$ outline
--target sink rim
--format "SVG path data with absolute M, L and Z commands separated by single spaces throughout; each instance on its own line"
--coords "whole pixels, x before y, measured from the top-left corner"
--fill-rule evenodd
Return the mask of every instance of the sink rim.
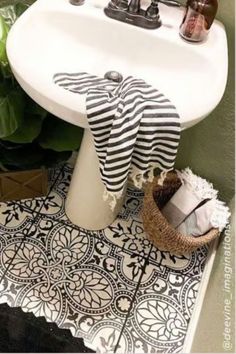
M 44 80 L 40 83 L 38 78 L 33 84 L 26 80 L 20 67 L 20 60 L 16 59 L 17 43 L 14 44 L 14 37 L 19 36 L 20 30 L 31 16 L 37 16 L 38 11 L 44 12 L 53 11 L 52 3 L 47 0 L 38 0 L 20 17 L 12 28 L 9 34 L 7 44 L 7 51 L 12 70 L 23 89 L 35 100 L 45 108 L 57 116 L 69 122 L 83 127 L 88 129 L 88 125 L 86 118 L 85 97 L 72 94 L 56 87 L 52 81 L 50 86 L 49 82 L 46 89 Z M 225 57 L 223 70 L 226 76 L 222 75 L 221 86 L 217 97 L 212 98 L 211 106 L 214 107 L 208 110 L 205 114 L 197 117 L 194 119 L 184 116 L 176 103 L 171 99 L 177 108 L 181 117 L 181 125 L 182 129 L 188 128 L 209 115 L 220 101 L 223 95 L 226 86 L 228 66 L 227 47 L 227 41 L 224 27 L 219 21 L 215 21 L 212 30 L 209 34 L 209 38 L 211 38 L 211 33 L 216 32 L 216 34 L 221 35 L 225 45 L 224 57 Z M 127 25 L 127 24 L 110 19 L 103 14 L 105 23 L 110 23 L 118 28 L 122 25 L 125 29 L 129 28 L 132 32 L 136 31 L 147 32 L 147 36 L 152 36 L 166 39 L 167 38 L 169 42 L 174 41 L 178 38 L 181 48 L 190 48 L 204 57 L 204 45 L 191 44 L 176 36 L 176 31 L 166 30 L 163 27 L 156 30 L 149 30 Z M 85 13 L 90 16 L 99 17 L 102 10 L 92 6 L 89 2 L 81 7 L 72 6 L 67 4 L 67 0 L 57 0 L 58 4 L 57 11 L 65 11 L 69 14 L 71 13 L 80 15 Z M 54 16 L 55 14 L 55 0 L 54 1 Z M 211 40 L 207 43 L 212 46 Z M 214 44 L 214 50 L 218 43 Z M 42 91 L 36 88 L 40 86 Z

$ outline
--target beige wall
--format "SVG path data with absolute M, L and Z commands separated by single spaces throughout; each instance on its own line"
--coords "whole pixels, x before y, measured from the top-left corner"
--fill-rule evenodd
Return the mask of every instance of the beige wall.
M 178 168 L 189 166 L 198 174 L 214 183 L 215 187 L 220 190 L 221 197 L 228 202 L 231 200 L 234 194 L 234 119 L 235 115 L 234 92 L 234 79 L 235 75 L 234 66 L 234 6 L 235 8 L 234 0 L 220 0 L 217 18 L 225 24 L 228 39 L 229 53 L 229 74 L 227 87 L 222 101 L 212 114 L 203 121 L 187 131 L 182 133 L 182 136 L 176 166 Z

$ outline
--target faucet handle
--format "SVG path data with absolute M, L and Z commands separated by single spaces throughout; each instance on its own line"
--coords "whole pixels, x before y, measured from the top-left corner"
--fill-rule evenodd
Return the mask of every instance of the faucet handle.
M 158 0 L 152 0 L 150 5 L 149 6 L 146 10 L 145 16 L 148 18 L 153 19 L 157 18 L 159 14 Z

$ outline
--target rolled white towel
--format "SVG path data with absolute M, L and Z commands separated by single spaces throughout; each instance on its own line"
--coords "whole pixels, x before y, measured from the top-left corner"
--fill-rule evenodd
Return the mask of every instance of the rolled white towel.
M 230 213 L 229 208 L 222 202 L 216 199 L 212 199 L 193 211 L 186 219 L 176 230 L 185 235 L 199 236 L 203 235 L 213 228 L 218 228 L 220 232 L 225 228 L 229 221 Z
M 201 197 L 200 197 L 191 189 L 189 185 L 184 183 L 177 191 L 169 201 L 163 208 L 161 212 L 170 224 L 176 229 L 188 216 L 202 201 Z
M 181 225 L 181 224 L 192 212 L 197 206 L 207 199 L 212 199 L 217 197 L 218 192 L 214 189 L 212 184 L 208 182 L 204 179 L 194 174 L 190 169 L 191 168 L 187 168 L 182 171 L 177 171 L 177 174 L 182 183 L 182 185 L 174 195 L 162 209 L 162 213 L 170 224 L 175 228 Z

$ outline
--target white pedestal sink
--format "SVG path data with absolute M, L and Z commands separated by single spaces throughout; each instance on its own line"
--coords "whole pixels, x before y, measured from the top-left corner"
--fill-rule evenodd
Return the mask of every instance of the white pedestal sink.
M 205 118 L 219 103 L 225 90 L 228 63 L 226 34 L 223 25 L 215 20 L 207 39 L 204 43 L 192 44 L 180 39 L 179 28 L 183 14 L 184 8 L 171 8 L 160 4 L 160 14 L 163 24 L 159 29 L 153 30 L 143 29 L 113 20 L 105 16 L 103 10 L 109 0 L 87 0 L 83 6 L 73 6 L 66 0 L 38 0 L 16 22 L 9 33 L 7 45 L 7 52 L 12 69 L 18 81 L 23 88 L 36 102 L 59 118 L 86 129 L 75 169 L 66 204 L 66 212 L 73 223 L 88 229 L 102 229 L 113 221 L 119 210 L 119 204 L 114 212 L 110 210 L 109 205 L 102 200 L 103 186 L 99 176 L 98 161 L 86 117 L 85 97 L 66 91 L 54 84 L 53 75 L 58 72 L 86 72 L 103 77 L 108 70 L 116 70 L 125 77 L 129 75 L 145 80 L 163 93 L 175 104 L 180 115 L 182 129 L 190 127 Z

